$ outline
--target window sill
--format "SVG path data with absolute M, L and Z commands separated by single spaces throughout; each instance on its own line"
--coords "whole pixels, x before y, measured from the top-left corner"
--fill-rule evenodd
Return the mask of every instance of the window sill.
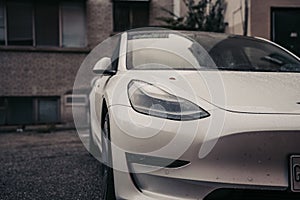
M 90 48 L 86 47 L 73 48 L 67 47 L 40 47 L 22 46 L 0 46 L 0 51 L 9 51 L 26 52 L 54 52 L 65 53 L 88 53 L 92 50 Z

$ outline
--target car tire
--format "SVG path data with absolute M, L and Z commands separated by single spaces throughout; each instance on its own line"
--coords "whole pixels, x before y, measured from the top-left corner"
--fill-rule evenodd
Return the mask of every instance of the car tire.
M 102 146 L 102 167 L 103 187 L 103 199 L 106 200 L 114 200 L 116 199 L 115 195 L 114 182 L 113 170 L 112 165 L 112 157 L 111 150 L 110 135 L 109 116 L 107 112 L 106 112 L 102 125 L 102 132 L 101 136 Z

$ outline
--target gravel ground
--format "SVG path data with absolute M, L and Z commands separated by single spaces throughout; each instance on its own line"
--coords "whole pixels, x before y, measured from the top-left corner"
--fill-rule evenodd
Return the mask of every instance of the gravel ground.
M 0 199 L 63 199 L 101 199 L 102 179 L 100 174 L 101 164 L 92 157 L 89 154 L 82 144 L 76 132 L 74 131 L 62 131 L 64 132 L 46 133 L 0 133 Z

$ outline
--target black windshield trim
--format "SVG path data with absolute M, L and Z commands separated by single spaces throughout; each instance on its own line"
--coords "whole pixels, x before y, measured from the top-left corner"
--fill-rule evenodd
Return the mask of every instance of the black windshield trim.
M 213 68 L 203 68 L 199 69 L 191 68 L 176 68 L 162 69 L 164 68 L 156 69 L 143 69 L 131 68 L 133 69 L 128 69 L 128 71 L 220 71 L 225 72 L 223 71 L 234 72 L 248 72 L 257 73 L 261 72 L 268 73 L 300 73 L 300 71 L 279 71 L 261 70 L 257 70 L 241 69 L 237 69 L 231 68 L 233 69 L 217 68 L 219 69 Z

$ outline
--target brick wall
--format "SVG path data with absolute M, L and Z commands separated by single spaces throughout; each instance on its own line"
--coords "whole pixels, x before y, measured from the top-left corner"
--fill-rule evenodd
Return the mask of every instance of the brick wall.
M 23 52 L 1 51 L 0 54 L 1 71 L 0 88 L 0 96 L 46 96 L 63 95 L 68 90 L 72 89 L 75 75 L 81 63 L 87 54 L 83 53 L 61 53 L 27 52 Z
M 87 23 L 88 21 L 87 27 L 88 43 L 90 48 L 94 47 L 100 42 L 104 40 L 114 33 L 113 30 L 113 4 L 112 0 L 87 0 Z M 163 17 L 169 17 L 169 15 L 160 8 L 164 8 L 173 11 L 173 0 L 151 0 L 149 6 L 149 26 L 157 26 L 164 25 L 164 23 L 156 18 Z
M 72 89 L 77 71 L 88 52 L 84 49 L 78 52 L 70 52 L 62 50 L 57 51 L 48 49 L 47 51 L 32 50 L 24 48 L 24 50 L 16 49 L 13 50 L 9 49 L 1 48 L 0 55 L 0 96 L 61 96 L 61 116 L 62 122 L 67 122 L 72 121 L 71 107 L 65 106 L 64 103 L 64 94 L 68 91 Z M 86 18 L 87 47 L 90 51 L 98 44 L 113 34 L 113 5 L 112 0 L 86 0 Z M 173 9 L 173 0 L 152 0 L 150 3 L 150 26 L 157 26 L 163 24 L 156 19 L 167 14 L 161 10 L 161 7 L 171 10 Z
M 113 32 L 113 15 L 112 11 L 113 9 L 113 5 L 111 0 L 88 0 L 87 3 L 87 33 L 88 45 L 90 48 L 94 48 L 98 43 L 104 40 L 110 36 Z

